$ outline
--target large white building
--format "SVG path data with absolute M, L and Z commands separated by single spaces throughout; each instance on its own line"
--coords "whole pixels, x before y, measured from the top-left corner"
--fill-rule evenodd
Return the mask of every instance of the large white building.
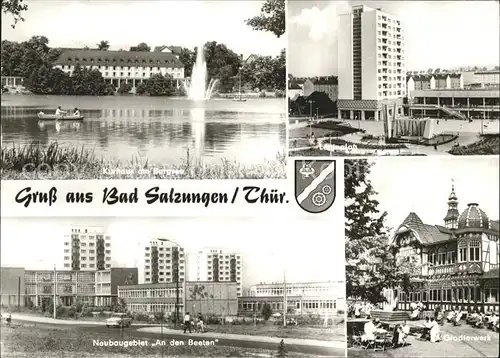
M 159 283 L 176 282 L 178 277 L 179 282 L 184 282 L 186 279 L 186 259 L 184 249 L 173 242 L 160 238 L 152 238 L 145 248 L 144 261 L 144 283 Z
M 107 235 L 102 227 L 91 227 L 77 226 L 68 228 L 68 233 L 64 235 L 64 269 L 76 271 L 80 270 L 87 271 L 93 271 L 111 269 L 111 237 Z
M 134 88 L 156 74 L 171 75 L 176 82 L 178 88 L 183 80 L 184 82 L 184 65 L 179 59 L 179 54 L 175 52 L 175 47 L 165 47 L 164 49 L 152 52 L 116 51 L 80 50 L 67 50 L 63 52 L 55 62 L 54 68 L 58 68 L 72 76 L 76 64 L 89 69 L 95 69 L 99 70 L 106 81 L 113 84 L 118 88 L 124 82 L 131 84 L 133 89 Z
M 346 306 L 345 293 L 345 282 L 307 282 L 293 283 L 275 282 L 273 283 L 262 283 L 250 287 L 249 292 L 249 296 L 241 297 L 239 301 L 239 313 L 244 314 L 250 312 L 260 312 L 264 303 L 268 303 L 273 311 L 280 311 L 284 309 L 284 293 L 286 288 L 287 311 L 291 313 L 307 313 L 325 315 L 333 314 L 345 310 Z
M 364 119 L 380 120 L 383 104 L 396 104 L 396 114 L 403 114 L 403 99 L 406 95 L 406 79 L 403 24 L 394 16 L 384 12 L 380 9 L 373 9 L 363 5 L 352 6 L 352 11 L 338 16 L 338 76 L 339 88 L 337 105 L 339 118 L 366 120 Z
M 196 277 L 197 281 L 202 281 L 225 282 L 231 281 L 237 283 L 237 295 L 242 296 L 242 270 L 242 254 L 231 252 L 227 250 L 219 248 L 205 248 L 197 253 L 197 270 Z

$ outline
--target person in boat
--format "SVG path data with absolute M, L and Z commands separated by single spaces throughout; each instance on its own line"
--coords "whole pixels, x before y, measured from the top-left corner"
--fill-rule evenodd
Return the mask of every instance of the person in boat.
M 80 117 L 81 115 L 81 114 L 78 108 L 75 108 L 74 111 L 73 115 L 77 117 Z
M 62 110 L 60 106 L 59 105 L 55 112 L 55 115 L 59 117 L 64 116 L 62 115 L 66 114 L 66 112 Z

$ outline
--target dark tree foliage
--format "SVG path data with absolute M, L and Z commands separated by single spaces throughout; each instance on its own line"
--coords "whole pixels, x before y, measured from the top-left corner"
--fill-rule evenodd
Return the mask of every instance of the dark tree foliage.
M 261 313 L 264 319 L 264 320 L 268 321 L 272 314 L 272 310 L 271 307 L 268 303 L 264 303 L 263 307 L 262 308 Z
M 345 210 L 345 232 L 346 242 L 345 246 L 346 264 L 346 297 L 357 297 L 376 303 L 386 301 L 381 292 L 385 288 L 391 288 L 402 287 L 406 292 L 411 288 L 408 278 L 418 275 L 419 269 L 412 257 L 398 257 L 398 248 L 390 243 L 388 236 L 388 231 L 385 225 L 386 212 L 382 212 L 378 209 L 379 203 L 374 197 L 376 193 L 369 178 L 371 167 L 374 165 L 366 160 L 345 160 L 344 165 L 345 199 L 346 203 Z
M 136 52 L 149 52 L 151 51 L 151 47 L 146 44 L 147 43 L 141 42 L 143 43 L 140 43 L 136 46 L 130 47 L 129 51 Z
M 285 32 L 285 0 L 266 0 L 261 9 L 261 14 L 245 21 L 250 26 L 255 30 L 271 32 L 275 34 L 278 37 L 282 36 Z
M 103 40 L 97 44 L 97 49 L 101 51 L 108 51 L 110 47 L 109 41 Z
M 28 7 L 27 3 L 23 0 L 1 0 L 1 8 L 3 13 L 12 15 L 14 19 L 14 24 L 11 25 L 14 29 L 16 24 L 20 21 L 25 21 L 25 17 L 24 19 L 23 14 L 26 10 L 27 12 Z

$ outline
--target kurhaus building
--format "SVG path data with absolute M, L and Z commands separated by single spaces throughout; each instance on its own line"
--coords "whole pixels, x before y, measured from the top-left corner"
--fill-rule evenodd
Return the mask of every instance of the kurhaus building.
M 58 68 L 71 75 L 77 65 L 90 69 L 96 69 L 100 71 L 104 79 L 118 88 L 124 82 L 131 85 L 134 88 L 143 83 L 155 74 L 170 75 L 175 81 L 178 88 L 184 80 L 184 64 L 179 60 L 179 56 L 176 51 L 176 47 L 165 47 L 161 50 L 150 52 L 120 51 L 76 50 L 67 50 L 63 52 L 55 62 L 54 68 Z
M 397 297 L 398 309 L 409 310 L 411 302 L 423 302 L 430 311 L 439 305 L 448 310 L 459 308 L 470 311 L 499 311 L 499 222 L 490 219 L 477 203 L 471 203 L 460 213 L 458 205 L 458 198 L 453 187 L 448 202 L 448 210 L 444 218 L 444 225 L 431 225 L 423 223 L 416 213 L 410 213 L 396 231 L 392 244 L 399 246 L 401 255 L 415 257 L 421 270 L 420 275 L 411 278 L 413 290 L 408 294 L 400 290 L 386 290 L 384 294 L 390 306 Z

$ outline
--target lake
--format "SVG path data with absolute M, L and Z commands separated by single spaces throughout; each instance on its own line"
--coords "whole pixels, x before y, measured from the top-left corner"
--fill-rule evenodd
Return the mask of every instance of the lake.
M 177 164 L 185 162 L 188 156 L 191 162 L 218 163 L 223 159 L 239 162 L 244 165 L 262 164 L 267 160 L 275 160 L 277 152 L 283 152 L 286 144 L 286 99 L 248 99 L 245 103 L 222 99 L 214 99 L 198 103 L 184 98 L 125 96 L 98 97 L 86 96 L 3 95 L 1 102 L 1 117 L 2 145 L 6 146 L 27 144 L 35 141 L 45 146 L 54 141 L 63 146 L 70 145 L 92 149 L 100 157 L 113 161 L 128 162 L 136 160 L 154 165 Z M 53 114 L 58 105 L 69 112 L 77 106 L 85 117 L 84 121 L 38 121 L 36 114 L 41 111 L 47 114 Z

